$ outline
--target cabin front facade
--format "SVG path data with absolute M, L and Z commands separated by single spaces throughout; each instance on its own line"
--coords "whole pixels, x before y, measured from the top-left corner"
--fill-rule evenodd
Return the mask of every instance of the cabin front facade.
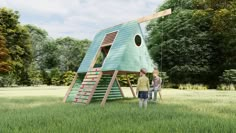
M 141 68 L 146 68 L 150 74 L 153 70 L 154 66 L 152 60 L 149 55 L 147 47 L 145 43 L 143 34 L 139 23 L 158 17 L 167 15 L 171 13 L 171 10 L 167 10 L 153 15 L 141 18 L 137 20 L 125 23 L 105 29 L 97 33 L 84 58 L 64 98 L 63 102 L 72 102 L 84 104 L 89 104 L 93 100 L 102 100 L 101 106 L 103 106 L 107 99 L 119 99 L 125 97 L 122 91 L 116 76 L 119 74 L 138 74 Z M 128 78 L 127 79 L 129 84 L 133 95 L 135 97 L 134 91 L 130 82 Z

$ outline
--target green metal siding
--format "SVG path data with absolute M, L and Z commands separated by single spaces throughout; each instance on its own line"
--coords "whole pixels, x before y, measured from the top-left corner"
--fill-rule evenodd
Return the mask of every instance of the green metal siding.
M 149 71 L 147 72 L 152 72 L 153 70 L 153 63 L 149 55 L 145 42 L 143 38 L 143 34 L 142 33 L 139 24 L 135 21 L 124 24 L 121 28 L 120 28 L 117 36 L 110 50 L 102 68 L 102 71 L 116 70 L 123 71 L 139 72 L 141 68 L 145 68 Z M 142 38 L 142 43 L 140 47 L 136 46 L 134 39 L 135 35 L 139 34 Z
M 77 94 L 82 82 L 81 78 L 78 77 L 74 85 L 73 86 L 71 91 L 66 100 L 66 102 L 70 102 L 74 101 L 76 94 Z
M 111 75 L 103 75 L 99 82 L 99 83 L 96 89 L 92 98 L 92 101 L 101 100 L 102 100 L 105 94 L 107 89 L 112 77 Z M 121 94 L 120 90 L 116 81 L 115 81 L 108 96 L 107 100 L 118 99 L 119 99 L 123 98 Z
M 86 53 L 86 54 L 82 62 L 81 63 L 79 68 L 77 72 L 80 73 L 87 72 L 89 68 L 89 67 L 96 55 L 104 38 L 106 34 L 119 30 L 119 28 L 123 25 L 118 25 L 108 29 L 103 30 L 96 34 L 96 36 L 95 36 L 93 41 L 88 50 Z
M 104 71 L 116 70 L 123 71 L 139 72 L 141 68 L 145 67 L 148 71 L 148 72 L 152 72 L 153 70 L 153 63 L 150 57 L 146 46 L 143 37 L 140 26 L 136 21 L 132 21 L 127 23 L 115 26 L 114 27 L 103 30 L 96 35 L 93 42 L 90 47 L 78 70 L 78 73 L 85 72 L 87 72 L 92 61 L 95 57 L 98 50 L 106 34 L 116 31 L 118 31 L 117 35 L 115 39 L 105 60 L 101 70 Z M 134 38 L 137 34 L 141 36 L 142 38 L 142 45 L 139 47 L 135 45 Z

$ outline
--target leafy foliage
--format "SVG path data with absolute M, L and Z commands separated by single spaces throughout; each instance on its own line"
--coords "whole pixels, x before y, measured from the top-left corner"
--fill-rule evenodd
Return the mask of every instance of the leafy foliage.
M 9 51 L 6 47 L 6 41 L 4 37 L 4 36 L 1 35 L 1 33 L 0 34 L 0 73 L 6 73 L 10 71 L 11 69 L 9 61 L 8 63 L 9 55 Z M 1 31 L 0 29 L 0 33 Z
M 128 77 L 130 81 L 131 85 L 136 85 L 137 83 L 138 75 L 134 74 L 128 74 L 126 78 L 126 75 L 120 75 L 117 77 L 119 82 L 121 86 L 129 86 L 127 78 Z
M 195 85 L 191 84 L 180 84 L 178 88 L 178 89 L 183 90 L 207 90 L 208 88 L 208 86 L 201 84 L 193 84 Z
M 70 37 L 66 37 L 64 38 L 60 38 L 56 39 L 55 43 L 58 48 L 59 56 L 60 64 L 59 62 L 60 70 L 66 71 L 73 70 L 71 71 L 75 71 L 77 70 L 80 63 L 81 63 L 86 51 L 88 47 L 91 42 L 88 40 L 87 39 L 83 40 L 78 40 Z
M 9 62 L 11 65 L 13 73 L 17 78 L 17 82 L 21 84 L 25 84 L 30 85 L 27 83 L 27 79 L 29 82 L 27 71 L 27 67 L 28 69 L 30 62 L 31 64 L 31 46 L 29 38 L 29 34 L 25 27 L 21 26 L 18 20 L 19 18 L 19 13 L 9 9 L 5 8 L 0 8 L 0 30 L 1 28 L 2 35 L 5 39 L 5 43 L 6 48 L 5 53 L 8 49 L 9 53 L 9 57 L 10 56 Z
M 63 79 L 62 77 L 63 81 L 62 79 L 64 85 L 68 86 L 69 85 L 70 85 L 74 77 L 76 72 L 70 71 L 65 72 L 63 75 Z
M 37 85 L 41 83 L 51 85 L 60 85 L 64 83 L 62 78 L 62 73 L 70 70 L 73 71 L 77 70 L 79 65 L 81 62 L 90 43 L 91 43 L 88 39 L 83 40 L 79 40 L 69 37 L 54 39 L 48 36 L 48 33 L 44 30 L 38 27 L 32 25 L 28 25 L 22 26 L 19 21 L 19 12 L 10 9 L 4 8 L 0 8 L 0 51 L 0 66 L 1 86 L 7 85 L 12 82 L 8 82 L 9 77 L 13 76 L 16 80 L 16 84 L 21 85 Z M 65 84 L 68 84 L 67 81 L 65 81 Z
M 235 22 L 236 17 L 235 6 L 235 1 L 214 1 L 208 0 L 204 1 L 200 0 L 167 0 L 157 11 L 172 8 L 173 12 L 170 16 L 153 21 L 148 24 L 147 29 L 149 34 L 148 39 L 149 43 L 148 46 L 151 55 L 155 62 L 157 62 L 162 69 L 167 72 L 170 77 L 170 81 L 174 83 L 202 83 L 212 85 L 216 85 L 218 82 L 218 76 L 227 68 L 236 68 L 236 47 L 235 43 L 236 33 Z
M 45 48 L 47 44 L 49 44 L 51 40 L 49 39 L 48 34 L 45 30 L 41 29 L 38 27 L 31 25 L 25 25 L 26 28 L 30 34 L 30 39 L 32 46 L 32 55 L 33 53 L 32 59 L 32 63 L 35 65 L 36 69 L 45 69 L 45 64 L 42 62 L 44 62 L 45 54 L 49 54 L 46 52 L 48 52 L 46 48 Z M 45 50 L 47 51 L 44 51 Z
M 54 85 L 61 85 L 61 73 L 58 68 L 55 68 L 51 70 L 50 75 L 51 81 L 53 86 Z
M 169 82 L 168 78 L 169 80 L 169 77 L 166 72 L 159 72 L 159 76 L 160 76 L 162 80 L 162 84 L 164 85 L 168 83 Z
M 16 84 L 16 77 L 14 73 L 12 72 L 8 72 L 7 74 L 1 75 L 0 76 L 0 87 L 8 86 L 12 86 L 12 85 Z
M 42 77 L 43 84 L 49 85 L 53 84 L 51 82 L 50 73 L 49 72 L 45 70 L 41 70 L 40 72 Z
M 222 83 L 231 84 L 236 84 L 236 69 L 229 69 L 231 70 L 226 70 L 224 71 L 222 76 L 220 76 L 220 80 Z
M 31 64 L 31 65 L 28 71 L 31 84 L 32 85 L 39 85 L 43 83 L 43 82 L 42 79 L 43 81 L 42 76 L 40 70 L 37 70 L 34 64 Z
M 232 84 L 221 84 L 217 86 L 217 90 L 227 90 L 225 91 L 229 90 L 227 91 L 232 91 L 236 90 L 236 85 Z

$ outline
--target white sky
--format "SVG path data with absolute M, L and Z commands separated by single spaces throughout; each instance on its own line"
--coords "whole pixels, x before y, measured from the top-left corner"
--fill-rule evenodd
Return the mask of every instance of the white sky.
M 31 24 L 39 27 L 46 30 L 52 38 L 70 36 L 78 39 L 82 39 L 87 38 L 92 40 L 96 33 L 100 30 L 115 25 L 132 20 L 154 13 L 155 11 L 165 0 L 0 0 L 0 7 L 6 7 L 20 12 L 20 22 L 23 24 Z

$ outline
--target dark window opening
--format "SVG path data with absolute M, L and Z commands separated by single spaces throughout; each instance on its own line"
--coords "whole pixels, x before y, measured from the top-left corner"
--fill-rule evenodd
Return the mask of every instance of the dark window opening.
M 112 46 L 105 46 L 107 47 L 102 47 L 101 50 L 101 52 L 97 60 L 96 61 L 95 65 L 93 66 L 96 67 L 102 67 L 103 64 L 105 59 L 106 58 L 109 51 L 111 47 Z
M 140 46 L 142 42 L 142 40 L 140 35 L 136 35 L 135 38 L 135 44 L 138 46 Z

